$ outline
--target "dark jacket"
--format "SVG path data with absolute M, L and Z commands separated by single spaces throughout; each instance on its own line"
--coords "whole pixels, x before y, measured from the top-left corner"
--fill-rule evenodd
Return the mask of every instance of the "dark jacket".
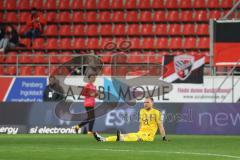
M 59 84 L 55 83 L 54 85 L 50 85 L 46 86 L 45 91 L 44 89 L 43 101 L 59 101 L 63 99 L 64 97 L 64 92 L 62 88 Z

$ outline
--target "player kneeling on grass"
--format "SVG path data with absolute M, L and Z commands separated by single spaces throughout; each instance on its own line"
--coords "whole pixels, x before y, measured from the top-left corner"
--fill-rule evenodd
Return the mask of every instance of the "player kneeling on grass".
M 155 135 L 158 129 L 159 129 L 160 133 L 162 137 L 163 141 L 167 141 L 166 135 L 165 132 L 161 118 L 161 112 L 158 110 L 153 108 L 153 98 L 148 98 L 150 97 L 146 98 L 145 97 L 144 106 L 145 107 L 140 110 L 140 124 L 139 131 L 136 133 L 121 134 L 121 132 L 119 131 L 117 132 L 117 136 L 113 136 L 107 137 L 105 138 L 101 136 L 96 132 L 94 132 L 94 136 L 97 141 L 143 141 L 153 141 L 155 137 Z

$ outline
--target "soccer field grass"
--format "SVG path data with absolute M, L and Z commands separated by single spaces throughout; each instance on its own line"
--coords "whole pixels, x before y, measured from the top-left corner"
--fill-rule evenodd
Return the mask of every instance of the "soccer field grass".
M 240 159 L 240 136 L 191 136 L 187 135 L 181 136 L 171 135 L 169 136 L 170 142 L 162 142 L 160 136 L 157 136 L 154 142 L 96 142 L 91 135 L 0 135 L 0 160 L 32 160 L 36 159 L 43 160 L 80 160 L 84 159 L 91 160 L 101 159 L 108 160 L 128 160 L 132 159 L 141 160 L 149 159 L 186 160 L 200 160 L 204 159 L 213 160 Z

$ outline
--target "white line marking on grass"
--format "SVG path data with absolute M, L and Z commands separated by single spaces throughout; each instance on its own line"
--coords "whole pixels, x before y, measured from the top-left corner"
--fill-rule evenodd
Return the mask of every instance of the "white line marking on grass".
M 24 147 L 20 149 L 26 149 L 29 151 L 41 152 L 43 151 L 45 152 L 57 150 L 63 150 L 65 151 L 69 149 L 70 150 L 78 150 L 76 151 L 82 150 L 86 151 L 88 150 L 93 151 L 97 151 L 114 152 L 132 152 L 137 153 L 135 152 L 142 153 L 155 153 L 168 154 L 172 154 L 189 155 L 208 156 L 215 157 L 221 157 L 235 159 L 240 159 L 240 156 L 229 155 L 223 154 L 211 153 L 207 153 L 201 152 L 203 153 L 193 152 L 184 152 L 180 151 L 172 152 L 167 151 L 151 150 L 140 150 L 122 149 L 113 149 L 107 148 L 103 149 L 93 148 L 80 148 L 76 147 L 72 148 L 65 148 L 59 147 L 51 148 L 43 146 L 45 147 L 41 148 L 43 147 Z M 15 151 L 14 149 L 14 152 L 23 152 L 23 150 L 17 150 L 17 147 Z M 0 152 L 4 152 L 4 150 L 0 150 Z M 10 147 L 13 148 L 15 147 Z M 11 151 L 13 151 L 12 149 Z

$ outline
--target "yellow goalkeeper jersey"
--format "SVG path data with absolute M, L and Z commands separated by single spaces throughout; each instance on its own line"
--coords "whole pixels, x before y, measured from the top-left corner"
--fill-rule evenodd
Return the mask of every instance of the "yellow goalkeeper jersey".
M 161 112 L 159 110 L 152 108 L 151 110 L 147 110 L 143 108 L 143 109 L 140 110 L 140 123 L 139 132 L 142 132 L 150 134 L 153 136 L 155 135 L 158 129 L 158 122 L 162 123 L 161 122 Z

